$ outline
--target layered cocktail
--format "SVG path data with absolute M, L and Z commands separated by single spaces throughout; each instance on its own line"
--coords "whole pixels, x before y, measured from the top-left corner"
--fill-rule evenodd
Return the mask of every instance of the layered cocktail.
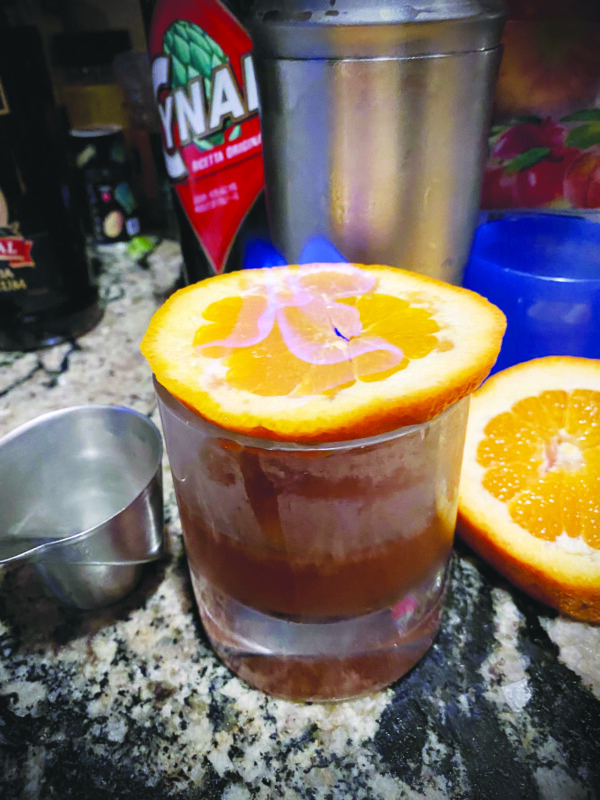
M 431 644 L 440 620 L 456 516 L 458 484 L 470 390 L 490 366 L 503 329 L 500 316 L 485 302 L 452 287 L 395 270 L 318 266 L 264 270 L 214 281 L 235 286 L 237 294 L 204 298 L 206 282 L 184 294 L 178 308 L 167 309 L 173 335 L 156 359 L 156 338 L 143 344 L 153 370 L 195 595 L 204 625 L 214 647 L 227 664 L 250 683 L 272 694 L 301 699 L 339 699 L 362 694 L 389 684 L 415 664 Z M 452 329 L 451 313 L 442 318 L 455 295 L 470 308 L 471 302 L 496 341 L 483 366 L 451 368 L 458 350 L 469 347 Z M 174 371 L 163 370 L 172 347 L 182 348 Z M 418 386 L 406 380 L 410 367 L 419 361 Z M 197 363 L 181 368 L 185 340 L 189 340 L 187 358 Z M 439 382 L 434 364 L 449 364 Z M 160 339 L 167 317 L 153 332 Z M 396 311 L 396 326 L 384 314 Z

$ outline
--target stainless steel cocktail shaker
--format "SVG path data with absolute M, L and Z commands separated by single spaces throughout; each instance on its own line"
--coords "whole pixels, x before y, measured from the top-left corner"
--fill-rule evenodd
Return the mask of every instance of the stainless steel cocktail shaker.
M 305 244 L 314 236 L 325 236 L 352 262 L 392 264 L 456 283 L 460 282 L 476 219 L 494 85 L 500 58 L 504 11 L 498 0 L 312 0 L 256 0 L 247 22 L 253 41 L 260 100 L 268 210 L 273 241 L 289 262 L 297 261 Z

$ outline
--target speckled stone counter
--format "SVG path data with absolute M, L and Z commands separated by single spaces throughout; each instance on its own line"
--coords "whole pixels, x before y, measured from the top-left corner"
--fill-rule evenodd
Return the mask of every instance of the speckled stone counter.
M 194 606 L 170 478 L 165 464 L 167 558 L 147 568 L 140 586 L 120 604 L 97 612 L 79 612 L 60 606 L 42 587 L 29 565 L 0 568 L 0 798 L 189 799 L 309 798 L 313 800 L 380 800 L 429 798 L 584 800 L 600 797 L 600 629 L 559 617 L 514 590 L 457 544 L 446 611 L 437 641 L 415 670 L 387 690 L 355 701 L 326 705 L 297 704 L 265 697 L 234 677 L 212 654 Z M 107 258 L 101 283 L 107 307 L 99 327 L 77 341 L 35 353 L 0 354 L 0 435 L 47 410 L 90 402 L 125 404 L 158 420 L 150 374 L 137 348 L 152 312 L 172 290 L 179 274 L 180 256 L 177 244 L 160 243 L 142 269 L 121 251 Z

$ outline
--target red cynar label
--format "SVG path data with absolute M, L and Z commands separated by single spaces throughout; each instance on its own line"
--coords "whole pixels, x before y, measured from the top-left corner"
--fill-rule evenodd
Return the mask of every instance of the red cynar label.
M 18 236 L 0 236 L 0 265 L 7 264 L 13 268 L 29 266 L 35 266 L 31 256 L 32 241 L 23 238 Z
M 161 120 L 166 167 L 178 197 L 215 272 L 222 272 L 236 233 L 264 184 L 258 99 L 251 52 L 251 40 L 234 16 L 217 0 L 159 0 L 154 12 L 149 44 L 154 90 Z

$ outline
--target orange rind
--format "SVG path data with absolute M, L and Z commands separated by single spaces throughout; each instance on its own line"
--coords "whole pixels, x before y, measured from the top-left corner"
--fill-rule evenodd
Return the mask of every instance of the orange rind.
M 583 621 L 600 622 L 600 361 L 562 356 L 538 359 L 511 367 L 491 378 L 472 396 L 461 477 L 457 532 L 481 556 L 519 588 L 561 612 Z
M 343 264 L 315 264 L 235 272 L 211 278 L 178 291 L 155 313 L 140 347 L 160 384 L 196 413 L 228 430 L 268 439 L 303 442 L 343 441 L 371 436 L 430 419 L 472 391 L 487 377 L 499 351 L 506 320 L 500 310 L 475 293 L 414 273 L 390 267 Z

